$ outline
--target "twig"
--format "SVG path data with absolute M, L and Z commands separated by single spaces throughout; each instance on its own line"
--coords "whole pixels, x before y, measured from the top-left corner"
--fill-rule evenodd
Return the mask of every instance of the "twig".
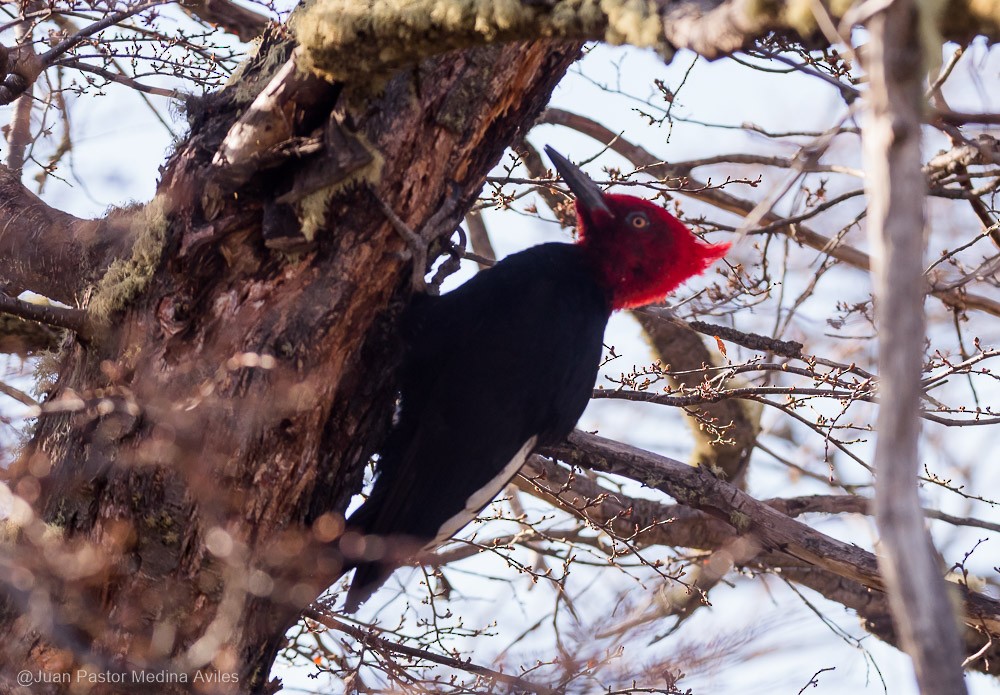
M 92 73 L 110 81 L 126 86 L 137 91 L 174 99 L 183 99 L 182 93 L 177 91 L 143 84 L 123 74 L 113 72 L 100 67 L 91 65 L 73 58 L 59 60 L 59 64 L 71 68 L 84 72 Z
M 153 0 L 149 2 L 141 3 L 122 11 L 114 12 L 94 23 L 81 29 L 74 35 L 66 38 L 41 55 L 40 60 L 45 65 L 50 65 L 60 56 L 81 43 L 90 36 L 116 24 L 123 20 L 159 5 L 169 4 L 173 0 Z
M 539 122 L 559 125 L 570 128 L 602 142 L 613 142 L 611 149 L 627 159 L 636 167 L 646 167 L 648 173 L 659 178 L 674 176 L 677 172 L 646 150 L 626 140 L 594 120 L 584 116 L 563 110 L 550 108 L 539 117 Z M 865 271 L 871 271 L 871 257 L 865 253 L 799 224 L 791 228 L 778 228 L 782 233 L 792 238 L 797 242 L 818 250 L 846 264 Z M 747 215 L 757 207 L 754 203 L 734 196 L 725 191 L 713 189 L 695 179 L 687 177 L 690 187 L 702 187 L 697 190 L 680 189 L 675 192 L 690 196 L 728 212 L 740 215 Z M 991 298 L 954 289 L 943 291 L 931 291 L 932 295 L 937 296 L 945 305 L 962 310 L 975 309 L 1000 317 L 1000 302 Z M 782 218 L 772 212 L 764 216 L 760 221 L 765 223 L 780 222 Z M 968 192 L 961 192 L 963 198 L 968 196 Z
M 328 628 L 348 634 L 364 644 L 378 649 L 428 661 L 459 670 L 469 672 L 520 688 L 528 692 L 554 695 L 555 691 L 548 687 L 538 684 L 473 663 L 429 651 L 392 642 L 379 637 L 369 631 L 342 621 L 315 608 L 311 608 L 304 611 L 304 616 Z

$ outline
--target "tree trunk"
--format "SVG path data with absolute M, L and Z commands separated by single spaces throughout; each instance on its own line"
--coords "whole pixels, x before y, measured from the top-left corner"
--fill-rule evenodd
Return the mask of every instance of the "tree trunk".
M 137 692 L 134 671 L 173 672 L 179 683 L 147 686 L 153 692 L 187 692 L 207 674 L 237 674 L 238 684 L 209 685 L 208 689 L 269 692 L 268 673 L 286 630 L 341 571 L 336 545 L 346 505 L 359 487 L 364 464 L 379 444 L 393 410 L 394 318 L 410 294 L 404 243 L 376 204 L 377 195 L 415 230 L 443 206 L 455 182 L 461 202 L 443 226 L 453 229 L 506 147 L 526 130 L 579 50 L 579 45 L 541 41 L 447 54 L 396 76 L 376 95 L 330 88 L 307 106 L 290 105 L 296 137 L 322 133 L 333 108 L 339 123 L 354 127 L 375 161 L 350 184 L 337 182 L 291 206 L 275 201 L 323 166 L 325 153 L 293 159 L 256 176 L 232 194 L 220 183 L 211 162 L 228 130 L 288 56 L 291 48 L 279 39 L 268 38 L 235 84 L 191 106 L 192 134 L 169 160 L 155 202 L 129 216 L 136 245 L 130 261 L 113 266 L 90 302 L 95 315 L 107 317 L 103 328 L 65 348 L 58 382 L 48 399 L 62 411 L 43 414 L 10 484 L 44 516 L 26 524 L 16 553 L 3 564 L 3 572 L 32 572 L 34 581 L 9 582 L 26 590 L 7 594 L 0 610 L 3 672 L 76 673 L 78 669 L 124 672 L 123 684 L 108 691 Z M 290 254 L 263 243 L 275 224 L 294 235 L 320 219 L 322 224 Z M 67 692 L 70 684 L 34 684 L 32 692 Z

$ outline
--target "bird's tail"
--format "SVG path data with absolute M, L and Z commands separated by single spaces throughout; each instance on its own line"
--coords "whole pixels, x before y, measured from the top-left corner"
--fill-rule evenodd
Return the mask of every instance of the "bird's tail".
M 358 562 L 355 572 L 345 600 L 344 612 L 353 613 L 386 581 L 391 574 L 391 569 L 387 569 L 382 563 L 374 562 Z

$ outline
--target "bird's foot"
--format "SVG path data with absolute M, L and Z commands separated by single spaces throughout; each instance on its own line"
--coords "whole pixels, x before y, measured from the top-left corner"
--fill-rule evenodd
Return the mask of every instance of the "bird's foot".
M 412 271 L 411 285 L 415 292 L 426 292 L 426 285 L 424 277 L 426 271 L 428 242 L 418 233 L 408 226 L 384 200 L 377 194 L 373 196 L 379 205 L 383 213 L 407 244 L 407 250 L 403 259 L 412 259 L 413 264 Z
M 414 291 L 422 293 L 435 293 L 436 288 L 427 284 L 425 280 L 430 244 L 442 235 L 441 226 L 456 212 L 460 199 L 460 191 L 458 185 L 452 182 L 443 204 L 418 231 L 414 230 L 401 219 L 392 208 L 379 195 L 373 195 L 383 213 L 407 244 L 408 250 L 407 257 L 412 259 L 412 272 L 411 285 Z

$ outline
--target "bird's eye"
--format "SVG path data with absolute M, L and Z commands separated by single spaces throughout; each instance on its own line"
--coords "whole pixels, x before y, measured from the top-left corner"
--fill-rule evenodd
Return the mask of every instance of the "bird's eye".
M 627 216 L 626 220 L 629 225 L 636 229 L 643 229 L 649 226 L 650 223 L 648 218 L 644 213 L 634 212 Z

